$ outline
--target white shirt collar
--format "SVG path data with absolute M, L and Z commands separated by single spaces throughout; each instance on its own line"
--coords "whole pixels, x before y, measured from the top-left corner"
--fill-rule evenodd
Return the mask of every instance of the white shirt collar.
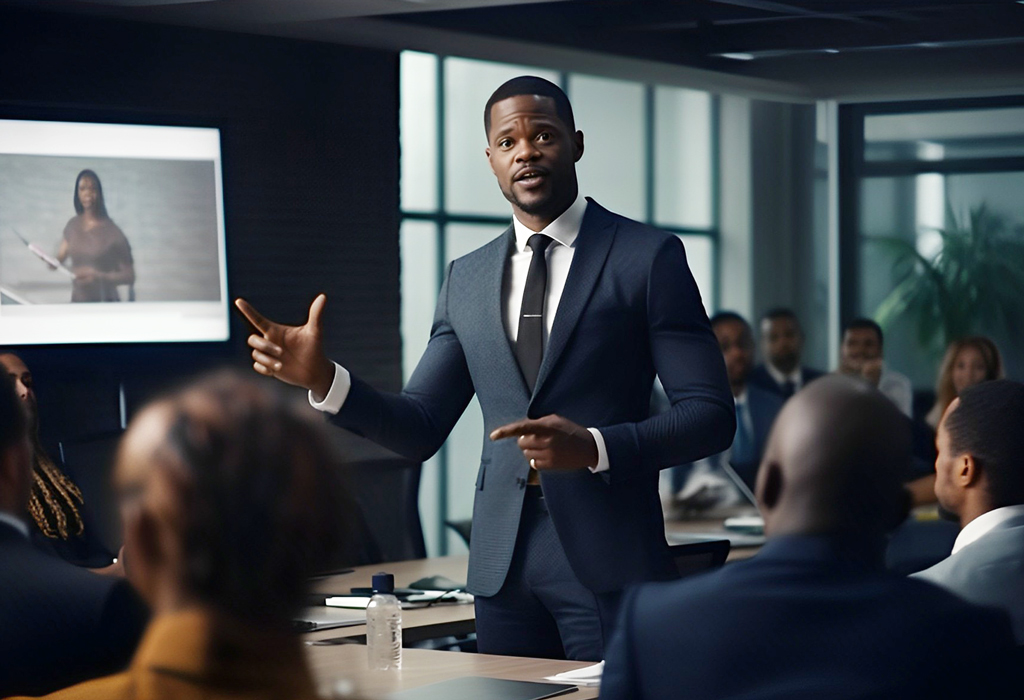
M 748 400 L 748 390 L 745 385 L 740 395 L 734 397 L 734 401 L 735 405 L 741 407 L 746 405 Z
M 776 383 L 782 385 L 787 382 L 791 382 L 798 387 L 802 384 L 802 368 L 798 365 L 794 371 L 787 375 L 783 373 L 774 366 L 770 362 L 766 361 L 765 366 L 769 374 Z
M 967 524 L 960 532 L 954 543 L 952 554 L 956 553 L 964 547 L 980 539 L 985 535 L 996 529 L 1005 522 L 1019 516 L 1024 516 L 1024 504 L 998 508 L 987 512 L 979 516 Z
M 29 538 L 29 529 L 25 522 L 21 519 L 5 511 L 0 510 L 0 521 L 9 525 L 19 531 L 24 537 Z
M 578 194 L 576 200 L 556 219 L 541 231 L 537 232 L 530 229 L 513 215 L 513 223 L 516 239 L 517 252 L 526 252 L 528 239 L 536 233 L 543 233 L 564 246 L 571 248 L 579 233 L 586 208 L 587 202 L 583 196 Z

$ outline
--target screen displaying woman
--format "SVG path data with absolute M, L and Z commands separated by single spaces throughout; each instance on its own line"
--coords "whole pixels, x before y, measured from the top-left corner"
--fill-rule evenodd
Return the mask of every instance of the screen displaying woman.
M 76 214 L 65 227 L 57 258 L 62 263 L 70 257 L 70 267 L 75 276 L 72 286 L 71 302 L 112 302 L 121 300 L 117 287 L 121 285 L 129 285 L 128 300 L 134 301 L 135 270 L 130 245 L 123 232 L 108 216 L 99 177 L 94 171 L 87 169 L 80 172 L 76 179 L 73 201 Z

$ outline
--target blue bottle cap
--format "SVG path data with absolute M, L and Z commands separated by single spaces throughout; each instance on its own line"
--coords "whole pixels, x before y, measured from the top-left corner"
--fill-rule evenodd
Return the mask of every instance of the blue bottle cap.
M 375 593 L 390 594 L 394 593 L 394 578 L 393 574 L 382 572 L 372 575 L 372 587 Z

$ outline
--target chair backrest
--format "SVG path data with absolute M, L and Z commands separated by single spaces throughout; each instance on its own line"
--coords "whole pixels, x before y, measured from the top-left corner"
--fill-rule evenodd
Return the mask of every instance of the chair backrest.
M 341 467 L 344 481 L 361 512 L 361 519 L 373 540 L 372 557 L 378 560 L 357 562 L 367 564 L 425 558 L 426 549 L 418 505 L 422 464 L 403 458 L 387 450 L 343 430 L 337 430 L 338 443 L 345 460 Z
M 699 573 L 721 567 L 725 564 L 731 546 L 729 540 L 723 539 L 674 545 L 670 546 L 670 553 L 675 563 L 680 579 Z
M 99 540 L 112 552 L 117 553 L 123 543 L 123 532 L 119 509 L 111 478 L 116 450 L 122 434 L 122 430 L 111 430 L 74 439 L 61 441 L 59 445 L 60 459 L 65 472 L 81 490 L 85 504 L 92 516 L 91 526 L 96 527 Z

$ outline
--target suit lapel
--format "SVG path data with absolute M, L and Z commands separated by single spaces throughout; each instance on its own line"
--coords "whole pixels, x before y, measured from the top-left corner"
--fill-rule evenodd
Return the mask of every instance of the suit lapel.
M 588 206 L 575 245 L 575 251 L 564 289 L 558 305 L 554 322 L 539 372 L 533 395 L 537 395 L 565 349 L 592 294 L 614 238 L 616 226 L 614 220 L 597 204 L 589 200 Z
M 494 363 L 495 370 L 503 375 L 501 379 L 527 396 L 529 392 L 504 325 L 503 285 L 510 257 L 514 248 L 515 238 L 513 227 L 509 227 L 490 249 L 481 262 L 481 273 L 485 281 L 481 286 L 482 303 L 470 306 L 481 311 L 478 323 L 481 339 L 490 354 L 498 360 Z

